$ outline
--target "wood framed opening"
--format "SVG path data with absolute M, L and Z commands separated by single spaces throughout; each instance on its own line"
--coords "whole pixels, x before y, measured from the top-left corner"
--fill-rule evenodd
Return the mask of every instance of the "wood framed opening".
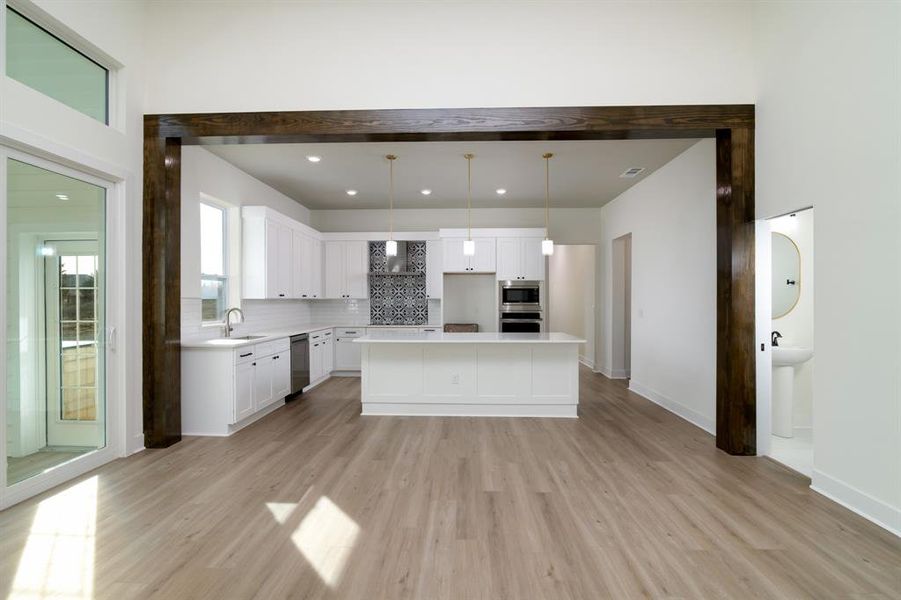
M 316 142 L 502 141 L 507 140 L 590 140 L 716 138 L 717 208 L 717 257 L 716 446 L 729 454 L 750 455 L 756 454 L 755 314 L 754 271 L 754 105 L 698 105 L 690 106 L 571 107 L 369 110 L 147 115 L 144 121 L 143 291 L 143 410 L 146 447 L 166 447 L 181 439 L 180 398 L 180 209 L 181 146 L 185 145 Z

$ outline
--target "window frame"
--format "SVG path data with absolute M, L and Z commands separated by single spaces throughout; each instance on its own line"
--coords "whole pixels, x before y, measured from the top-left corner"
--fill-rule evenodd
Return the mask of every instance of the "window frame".
M 55 17 L 29 0 L 0 0 L 0 28 L 4 33 L 4 42 L 0 44 L 0 67 L 5 77 L 55 102 L 106 127 L 125 133 L 125 79 L 120 72 L 124 67 L 122 63 L 84 37 L 80 35 Z M 76 52 L 106 70 L 106 119 L 105 123 L 10 76 L 6 73 L 7 57 L 5 35 L 7 24 L 7 7 L 45 32 Z
M 198 217 L 198 225 L 200 225 L 200 254 L 199 252 L 201 294 L 202 294 L 203 282 L 208 280 L 221 282 L 223 286 L 222 293 L 224 300 L 223 315 L 216 320 L 205 320 L 203 316 L 203 300 L 201 296 L 201 326 L 222 326 L 225 322 L 224 312 L 228 307 L 231 289 L 231 277 L 229 245 L 230 247 L 229 206 L 206 195 L 201 195 L 198 204 L 198 216 L 202 211 L 201 207 L 205 205 L 220 211 L 222 215 L 222 245 L 221 249 L 223 269 L 223 275 L 209 274 L 204 273 L 202 267 L 203 244 L 202 231 L 202 218 Z

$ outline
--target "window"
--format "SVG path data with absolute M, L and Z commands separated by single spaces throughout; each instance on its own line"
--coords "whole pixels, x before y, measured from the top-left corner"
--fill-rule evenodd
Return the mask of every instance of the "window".
M 103 123 L 108 125 L 109 71 L 105 68 L 9 7 L 6 8 L 6 75 Z
M 202 321 L 207 322 L 219 322 L 223 320 L 228 297 L 227 261 L 226 247 L 227 241 L 226 209 L 201 201 L 200 208 L 201 283 L 201 301 Z

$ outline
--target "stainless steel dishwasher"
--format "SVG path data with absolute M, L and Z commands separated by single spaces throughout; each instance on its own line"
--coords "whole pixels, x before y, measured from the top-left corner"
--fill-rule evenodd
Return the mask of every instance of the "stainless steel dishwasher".
M 310 358 L 308 334 L 301 334 L 290 337 L 291 364 L 291 397 L 300 392 L 310 383 Z

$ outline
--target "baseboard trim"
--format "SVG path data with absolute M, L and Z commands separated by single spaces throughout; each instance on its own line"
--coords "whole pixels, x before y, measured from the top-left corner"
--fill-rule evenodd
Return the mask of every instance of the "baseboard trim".
M 593 362 L 589 361 L 584 357 L 579 355 L 579 359 L 580 363 L 587 367 L 594 372 L 596 372 L 595 368 L 595 364 Z
M 716 429 L 714 420 L 706 417 L 678 402 L 669 398 L 642 384 L 631 378 L 629 386 L 629 390 L 645 398 L 709 433 L 714 436 Z
M 894 507 L 844 482 L 815 469 L 812 475 L 810 488 L 820 494 L 888 531 L 896 536 L 901 537 L 901 508 Z

